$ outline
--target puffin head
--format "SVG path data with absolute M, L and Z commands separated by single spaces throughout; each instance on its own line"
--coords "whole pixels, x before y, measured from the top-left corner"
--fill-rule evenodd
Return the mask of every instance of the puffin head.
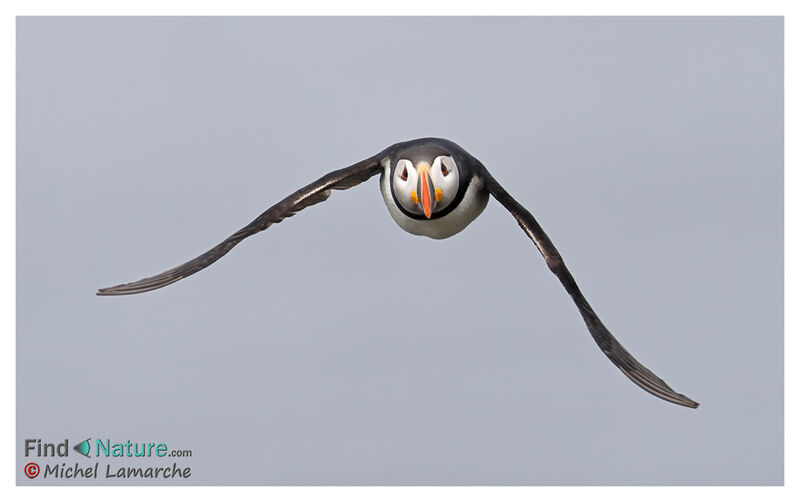
M 391 186 L 395 199 L 407 212 L 430 219 L 450 206 L 459 192 L 459 168 L 452 156 L 445 155 L 439 155 L 432 158 L 414 159 L 400 158 L 393 167 L 391 178 Z

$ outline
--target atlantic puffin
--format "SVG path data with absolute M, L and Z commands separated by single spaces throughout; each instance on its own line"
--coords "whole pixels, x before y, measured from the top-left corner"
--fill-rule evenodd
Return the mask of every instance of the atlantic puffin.
M 171 284 L 204 269 L 219 259 L 245 238 L 264 230 L 308 207 L 324 201 L 330 197 L 332 190 L 344 190 L 355 186 L 380 173 L 380 189 L 388 211 L 397 224 L 407 232 L 435 239 L 445 239 L 463 230 L 483 212 L 491 195 L 507 209 L 539 250 L 550 270 L 557 276 L 577 307 L 590 333 L 601 350 L 629 379 L 648 392 L 666 401 L 686 407 L 697 408 L 698 403 L 673 389 L 633 357 L 606 328 L 583 295 L 556 248 L 534 217 L 501 186 L 480 161 L 452 141 L 439 138 L 423 138 L 397 143 L 366 159 L 328 174 L 288 196 L 268 209 L 254 220 L 205 253 L 181 265 L 149 278 L 97 290 L 97 295 L 103 296 L 136 294 L 154 290 Z

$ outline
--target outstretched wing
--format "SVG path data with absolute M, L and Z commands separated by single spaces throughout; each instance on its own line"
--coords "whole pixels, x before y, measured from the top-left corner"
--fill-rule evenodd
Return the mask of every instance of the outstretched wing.
M 539 249 L 551 271 L 557 276 L 574 301 L 595 341 L 606 356 L 631 380 L 649 393 L 672 403 L 692 408 L 698 408 L 698 403 L 684 395 L 677 393 L 647 368 L 637 361 L 617 340 L 603 324 L 585 298 L 552 242 L 530 212 L 521 205 L 495 180 L 484 166 L 477 161 L 476 168 L 487 189 L 516 219 L 521 227 Z
M 215 247 L 195 258 L 181 265 L 160 274 L 133 282 L 98 290 L 97 295 L 127 295 L 151 291 L 168 285 L 191 275 L 207 267 L 219 259 L 245 238 L 264 230 L 303 209 L 326 200 L 330 195 L 332 190 L 344 190 L 360 184 L 381 171 L 380 163 L 391 147 L 371 157 L 346 168 L 334 171 L 295 192 L 268 209 L 249 224 L 233 234 Z

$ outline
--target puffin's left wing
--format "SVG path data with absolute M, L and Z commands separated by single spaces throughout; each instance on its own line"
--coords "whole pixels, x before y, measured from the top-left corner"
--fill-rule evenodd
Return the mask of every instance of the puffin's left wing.
M 305 208 L 324 201 L 329 197 L 332 189 L 343 190 L 360 184 L 381 171 L 380 163 L 392 146 L 381 152 L 351 166 L 330 173 L 310 184 L 298 190 L 271 207 L 250 223 L 207 252 L 179 266 L 157 275 L 130 283 L 100 289 L 96 295 L 127 295 L 145 292 L 161 288 L 195 273 L 207 267 L 219 259 L 245 238 L 266 229 L 273 224 L 279 222 Z
M 475 169 L 491 194 L 515 217 L 521 227 L 539 249 L 551 271 L 557 276 L 574 301 L 595 341 L 606 356 L 632 381 L 648 392 L 669 402 L 692 408 L 698 408 L 698 403 L 684 395 L 676 392 L 663 381 L 635 359 L 616 339 L 603 324 L 581 292 L 576 282 L 565 265 L 562 258 L 552 242 L 530 212 L 520 204 L 497 182 L 480 162 L 476 161 Z

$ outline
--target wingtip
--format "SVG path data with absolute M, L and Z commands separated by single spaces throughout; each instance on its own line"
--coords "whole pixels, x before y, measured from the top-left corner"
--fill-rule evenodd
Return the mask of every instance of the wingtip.
M 118 296 L 124 294 L 128 294 L 123 290 L 119 288 L 125 285 L 120 285 L 118 286 L 114 286 L 103 288 L 99 288 L 96 292 L 96 296 Z
M 697 409 L 699 407 L 699 403 L 686 396 L 682 394 L 677 394 L 676 399 L 664 399 L 678 405 L 693 409 Z

